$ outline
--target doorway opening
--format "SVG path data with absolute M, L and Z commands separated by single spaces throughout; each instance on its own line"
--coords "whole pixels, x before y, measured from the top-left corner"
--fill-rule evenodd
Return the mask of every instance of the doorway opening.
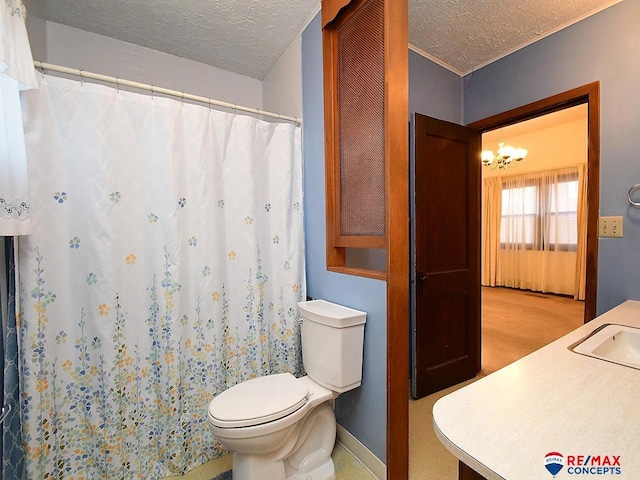
M 595 318 L 596 312 L 598 243 L 599 181 L 600 130 L 599 126 L 600 90 L 599 82 L 595 82 L 468 125 L 484 134 L 555 112 L 579 105 L 585 105 L 587 110 L 586 144 L 587 156 L 587 228 L 585 278 L 585 293 L 583 321 L 587 322 Z M 427 426 L 432 424 L 431 410 L 435 402 L 443 396 L 476 380 L 471 380 L 460 385 L 456 385 L 416 401 L 409 401 L 409 416 L 411 428 L 409 430 L 409 478 L 422 479 L 454 480 L 458 478 L 458 460 L 450 454 L 437 438 L 432 428 L 416 428 L 417 425 Z M 523 292 L 531 294 L 531 298 L 545 302 L 549 299 L 538 298 L 533 295 L 542 295 L 536 292 Z
M 586 273 L 586 182 L 588 109 L 584 103 L 482 134 L 483 151 L 496 149 L 500 142 L 516 147 L 526 148 L 528 153 L 524 160 L 510 163 L 503 168 L 482 165 L 483 210 L 481 270 L 482 326 L 482 375 L 487 375 L 527 355 L 575 329 L 583 323 Z
M 585 282 L 584 287 L 584 323 L 592 320 L 596 315 L 597 283 L 598 233 L 600 157 L 600 82 L 594 82 L 557 95 L 475 122 L 468 125 L 484 134 L 498 130 L 549 114 L 585 104 L 587 117 L 586 164 L 586 259 L 584 267 Z

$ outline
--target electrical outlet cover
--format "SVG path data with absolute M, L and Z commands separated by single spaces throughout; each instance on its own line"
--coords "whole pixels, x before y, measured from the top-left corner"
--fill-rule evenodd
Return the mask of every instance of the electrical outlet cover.
M 599 218 L 599 237 L 610 237 L 621 238 L 623 235 L 623 216 L 607 216 Z

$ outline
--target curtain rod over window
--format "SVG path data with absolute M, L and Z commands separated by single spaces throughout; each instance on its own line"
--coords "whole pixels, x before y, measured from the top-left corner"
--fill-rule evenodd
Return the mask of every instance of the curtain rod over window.
M 146 90 L 148 91 L 190 100 L 206 104 L 210 106 L 215 106 L 222 107 L 227 109 L 241 111 L 254 114 L 291 122 L 297 125 L 301 125 L 301 119 L 294 117 L 278 114 L 258 109 L 238 105 L 178 91 L 143 83 L 122 79 L 118 77 L 109 76 L 51 64 L 40 61 L 34 61 L 34 66 L 42 70 L 47 70 L 81 77 L 81 79 L 92 79 L 110 83 L 120 86 L 126 86 Z

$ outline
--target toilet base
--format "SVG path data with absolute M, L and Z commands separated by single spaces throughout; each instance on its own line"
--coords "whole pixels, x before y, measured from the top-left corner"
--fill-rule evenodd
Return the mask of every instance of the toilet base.
M 335 467 L 331 458 L 319 465 L 313 470 L 302 474 L 297 473 L 285 478 L 284 462 L 274 462 L 271 458 L 252 455 L 243 455 L 235 453 L 233 461 L 233 478 L 252 478 L 275 479 L 298 480 L 335 480 Z
M 313 471 L 302 474 L 297 473 L 287 478 L 286 480 L 310 480 L 308 479 L 317 480 L 335 480 L 336 477 L 334 463 L 330 457 L 325 463 L 316 467 Z
M 295 427 L 283 441 L 282 445 L 279 449 L 268 454 L 240 453 L 236 450 L 233 455 L 233 480 L 335 480 L 335 469 L 331 454 L 335 443 L 336 433 L 335 417 L 332 406 L 332 401 L 328 400 L 317 406 L 302 420 Z
M 233 456 L 233 478 L 262 478 L 294 480 L 335 480 L 336 476 L 336 472 L 335 467 L 331 458 L 311 471 L 304 473 L 295 473 L 289 477 L 285 477 L 284 466 L 284 462 L 275 462 L 271 459 L 266 458 L 253 455 L 243 455 L 236 453 Z
M 274 461 L 271 456 L 247 455 L 233 453 L 233 473 L 232 478 L 237 479 L 256 479 L 260 478 L 269 479 L 286 479 L 285 474 L 284 463 L 281 461 Z

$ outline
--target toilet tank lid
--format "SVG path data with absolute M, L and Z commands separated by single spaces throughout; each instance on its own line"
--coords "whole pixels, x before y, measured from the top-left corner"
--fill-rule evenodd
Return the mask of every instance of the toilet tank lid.
M 223 426 L 247 426 L 274 420 L 288 414 L 304 405 L 308 392 L 307 386 L 289 373 L 281 373 L 255 378 L 236 385 L 216 396 L 209 404 L 209 415 Z
M 364 312 L 323 300 L 312 300 L 298 303 L 299 312 L 303 317 L 316 322 L 338 328 L 344 328 L 364 324 L 366 321 L 366 312 Z

